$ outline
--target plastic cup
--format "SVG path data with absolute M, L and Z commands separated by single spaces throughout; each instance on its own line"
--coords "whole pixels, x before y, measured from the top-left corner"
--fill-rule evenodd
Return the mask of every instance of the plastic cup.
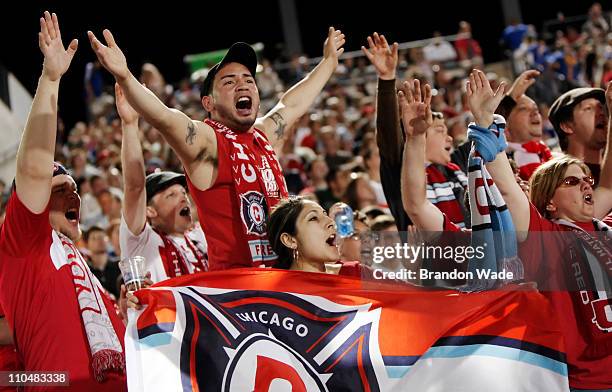
M 145 281 L 145 258 L 142 256 L 133 256 L 133 257 L 121 260 L 119 263 L 119 265 L 124 281 L 127 291 L 132 292 L 138 290 L 142 288 Z

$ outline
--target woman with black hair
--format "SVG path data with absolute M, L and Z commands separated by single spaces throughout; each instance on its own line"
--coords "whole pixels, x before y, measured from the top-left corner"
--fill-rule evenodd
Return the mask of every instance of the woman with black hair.
M 278 256 L 275 268 L 328 273 L 360 277 L 365 268 L 355 261 L 340 261 L 340 253 L 336 243 L 336 230 L 335 223 L 318 203 L 298 197 L 281 200 L 275 207 L 269 216 L 267 229 L 271 247 Z

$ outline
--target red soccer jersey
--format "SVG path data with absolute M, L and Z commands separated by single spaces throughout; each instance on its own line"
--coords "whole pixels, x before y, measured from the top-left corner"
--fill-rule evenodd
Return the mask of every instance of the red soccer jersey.
M 594 314 L 589 314 L 586 318 L 579 307 L 582 302 L 580 292 L 567 290 L 542 291 L 551 302 L 559 319 L 565 340 L 570 384 L 571 388 L 586 389 L 601 389 L 612 388 L 612 334 L 592 327 Z M 568 260 L 567 247 L 568 236 L 543 235 L 537 239 L 528 239 L 519 245 L 520 256 L 524 265 L 526 279 L 531 279 L 540 275 L 542 270 L 547 276 L 547 281 L 562 280 L 568 271 L 563 262 Z M 570 230 L 566 226 L 560 225 L 543 218 L 534 206 L 530 204 L 530 219 L 529 232 L 560 232 Z M 605 341 L 598 346 L 598 350 L 608 350 L 607 355 L 601 356 L 601 352 L 595 356 L 591 355 L 588 341 L 594 330 L 601 335 L 597 336 Z M 584 223 L 576 223 L 576 225 L 587 231 L 594 232 L 594 227 L 591 221 Z M 555 260 L 559 260 L 557 265 L 541 265 Z M 603 221 L 609 224 L 611 216 Z
M 277 259 L 265 235 L 265 219 L 254 220 L 253 211 L 267 210 L 265 214 L 278 202 L 283 195 L 267 198 L 270 205 L 265 206 L 261 204 L 263 197 L 254 200 L 247 197 L 238 197 L 236 185 L 232 170 L 233 162 L 240 158 L 232 153 L 231 141 L 219 131 L 215 131 L 217 146 L 218 163 L 217 168 L 217 177 L 213 185 L 208 189 L 203 191 L 196 188 L 187 175 L 187 182 L 190 193 L 197 207 L 200 220 L 208 245 L 209 271 L 219 270 L 242 267 L 253 267 Z M 262 149 L 255 140 L 255 135 L 252 131 L 236 134 L 236 141 L 249 147 L 258 162 L 264 154 Z M 245 227 L 261 227 L 261 239 L 250 243 L 245 233 Z M 259 190 L 248 193 L 261 195 L 266 191 L 260 187 L 259 182 L 255 181 L 252 185 Z M 246 166 L 239 170 L 244 175 L 254 173 Z M 260 167 L 253 169 L 259 176 Z M 244 177 L 237 179 L 244 182 Z M 262 131 L 255 131 L 262 135 Z
M 107 380 L 102 383 L 96 381 L 92 370 L 90 348 L 81 316 L 72 273 L 59 238 L 50 226 L 48 209 L 40 214 L 31 213 L 13 191 L 8 203 L 5 221 L 0 232 L 0 299 L 10 326 L 14 332 L 15 344 L 27 371 L 68 371 L 71 390 L 120 391 L 127 389 L 125 374 L 106 372 Z M 102 295 L 106 310 L 122 346 L 125 328 L 115 311 L 111 299 Z

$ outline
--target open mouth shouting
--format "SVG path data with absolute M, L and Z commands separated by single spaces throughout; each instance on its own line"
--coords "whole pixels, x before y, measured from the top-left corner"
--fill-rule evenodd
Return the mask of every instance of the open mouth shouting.
M 591 206 L 594 204 L 593 201 L 593 194 L 591 193 L 585 193 L 583 197 L 584 203 Z
M 336 245 L 336 234 L 331 234 L 326 241 L 326 243 L 330 246 L 335 247 Z
M 240 97 L 239 97 L 235 104 L 236 109 L 237 111 L 240 116 L 247 116 L 251 115 L 252 111 L 252 99 L 248 96 L 242 96 Z
M 607 121 L 603 120 L 599 121 L 598 120 L 595 124 L 595 129 L 600 130 L 607 131 Z
M 187 207 L 184 207 L 179 211 L 179 215 L 183 217 L 191 217 L 191 212 L 190 207 L 186 206 Z
M 69 223 L 73 225 L 77 225 L 79 221 L 79 212 L 78 208 L 72 208 L 68 209 L 64 214 Z

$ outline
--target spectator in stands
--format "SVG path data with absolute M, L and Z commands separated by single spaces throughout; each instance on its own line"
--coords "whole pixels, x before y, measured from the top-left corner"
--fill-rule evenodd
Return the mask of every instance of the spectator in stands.
M 608 118 L 606 114 L 605 101 L 605 93 L 603 89 L 595 88 L 575 88 L 558 97 L 550 108 L 549 117 L 559 137 L 561 149 L 568 154 L 581 159 L 589 168 L 597 184 L 600 179 L 600 166 L 602 158 L 602 151 L 606 147 L 607 137 Z
M 433 34 L 432 42 L 431 42 L 423 48 L 425 58 L 428 62 L 433 64 L 438 63 L 445 63 L 453 61 L 457 58 L 457 54 L 455 50 L 451 44 L 447 41 L 443 39 L 441 34 L 439 31 L 435 31 Z
M 151 91 L 162 101 L 165 102 L 169 94 L 168 93 L 166 84 L 165 79 L 157 67 L 153 64 L 149 63 L 144 63 L 141 68 L 140 82 L 144 84 Z
M 375 146 L 367 149 L 363 152 L 363 160 L 365 168 L 369 178 L 369 184 L 376 196 L 376 204 L 383 206 L 387 206 L 387 202 L 385 197 L 384 192 L 380 178 L 380 162 L 381 160 L 378 147 Z
M 500 191 L 512 216 L 518 239 L 521 244 L 520 255 L 524 265 L 526 278 L 543 282 L 554 282 L 575 281 L 575 271 L 580 270 L 582 276 L 608 276 L 609 256 L 599 256 L 612 253 L 608 223 L 612 223 L 612 216 L 608 215 L 612 207 L 612 155 L 607 147 L 604 159 L 600 186 L 593 191 L 594 182 L 588 167 L 579 159 L 568 156 L 553 159 L 539 167 L 531 177 L 531 203 L 516 182 L 505 153 L 497 154 L 494 161 L 487 164 L 487 168 Z M 612 366 L 612 337 L 609 333 L 610 321 L 597 307 L 597 303 L 608 304 L 610 293 L 595 282 L 580 291 L 571 289 L 561 290 L 553 284 L 550 290 L 543 291 L 556 310 L 567 345 L 567 360 L 569 371 L 569 383 L 571 390 L 612 390 L 612 381 L 609 370 Z M 468 96 L 476 124 L 485 129 L 492 124 L 494 108 L 501 99 L 500 94 L 494 94 L 483 74 L 475 70 L 474 77 L 475 83 L 468 85 Z M 609 84 L 605 96 L 612 109 L 612 84 Z M 536 232 L 565 232 L 565 235 L 548 234 L 538 238 Z M 545 271 L 541 267 L 542 263 L 549 266 Z M 598 236 L 596 231 L 608 231 Z M 605 217 L 604 222 L 597 220 Z
M 468 68 L 482 64 L 482 51 L 479 44 L 472 36 L 471 27 L 470 23 L 462 20 L 459 24 L 459 28 L 455 45 L 458 55 L 458 59 L 464 68 Z
M 520 69 L 516 61 L 519 56 L 519 51 L 524 38 L 528 31 L 528 26 L 519 22 L 519 20 L 514 19 L 504 30 L 502 33 L 501 42 L 507 48 L 509 56 L 508 57 L 512 60 L 514 76 L 525 70 Z
M 604 64 L 600 86 L 604 86 L 608 84 L 608 82 L 612 80 L 612 56 L 611 58 L 606 60 Z
M 330 124 L 322 127 L 319 135 L 321 141 L 322 147 L 321 151 L 325 158 L 328 167 L 335 168 L 341 165 L 349 162 L 352 158 L 352 154 L 346 151 L 340 149 L 339 142 L 339 136 L 334 128 Z
M 368 221 L 370 221 L 381 215 L 382 215 L 386 214 L 388 210 L 382 208 L 378 206 L 370 206 L 361 210 L 361 212 L 365 214 L 368 219 Z
M 104 92 L 105 84 L 102 72 L 101 64 L 97 61 L 86 63 L 84 80 L 85 90 L 85 95 L 88 111 L 88 119 L 93 120 L 100 111 L 99 107 L 101 98 Z
M 85 246 L 83 253 L 86 257 L 87 263 L 91 271 L 98 279 L 104 288 L 117 299 L 119 298 L 119 291 L 117 287 L 117 279 L 120 275 L 120 270 L 118 266 L 118 259 L 109 255 L 109 239 L 105 231 L 101 227 L 93 226 L 83 233 L 83 239 Z
M 111 249 L 109 253 L 111 257 L 121 260 L 121 253 L 119 237 L 119 231 L 121 219 L 113 219 L 110 223 L 108 228 L 106 232 L 110 242 L 110 249 Z
M 588 15 L 588 19 L 585 23 L 582 28 L 583 32 L 587 33 L 591 37 L 604 37 L 610 30 L 609 20 L 608 22 L 602 13 L 601 4 L 597 2 L 593 3 L 589 10 Z
M 340 253 L 336 244 L 336 231 L 334 220 L 330 218 L 322 207 L 314 202 L 298 198 L 288 198 L 278 203 L 270 214 L 267 230 L 271 245 L 275 253 L 279 255 L 275 268 L 298 270 L 312 272 L 318 272 L 361 277 L 363 267 L 356 261 L 342 261 Z
M 549 160 L 553 156 L 547 145 L 542 142 L 543 124 L 539 109 L 535 102 L 525 94 L 528 88 L 535 83 L 535 78 L 540 74 L 535 69 L 524 72 L 517 78 L 497 109 L 498 113 L 507 119 L 506 132 L 508 143 L 507 153 L 517 164 L 521 178 L 528 180 L 533 172 L 540 164 Z
M 122 207 L 121 225 L 119 231 L 119 238 L 121 253 L 125 259 L 136 255 L 145 257 L 146 270 L 151 273 L 151 281 L 156 282 L 169 278 L 208 270 L 207 246 L 203 232 L 199 225 L 194 225 L 190 200 L 187 196 L 185 175 L 166 171 L 152 173 L 145 177 L 144 164 L 141 147 L 138 141 L 138 114 L 127 102 L 120 87 L 115 84 L 117 111 L 122 121 L 123 137 L 121 155 L 125 188 L 125 195 Z
M 80 200 L 75 183 L 64 167 L 53 162 L 56 136 L 58 90 L 62 75 L 68 70 L 77 48 L 77 40 L 72 40 L 66 50 L 63 45 L 56 15 L 46 12 L 40 20 L 39 47 L 44 56 L 43 69 L 17 154 L 15 186 L 8 203 L 5 221 L 0 232 L 0 297 L 12 331 L 19 338 L 18 349 L 26 371 L 64 371 L 69 373 L 71 388 L 80 390 L 127 391 L 123 339 L 125 328 L 115 311 L 113 304 L 96 277 L 90 273 L 83 257 L 75 245 L 81 234 L 78 220 L 80 207 Z
M 268 99 L 272 100 L 276 100 L 276 95 L 282 92 L 282 83 L 279 78 L 276 72 L 272 66 L 269 60 L 265 59 L 262 62 L 262 66 L 263 70 L 256 75 L 257 84 L 259 89 L 262 102 Z M 267 108 L 261 108 L 267 111 L 273 107 L 269 107 Z
M 112 220 L 121 218 L 121 207 L 122 203 L 123 195 L 122 191 L 116 188 L 110 187 L 99 192 L 98 199 L 102 212 L 105 217 L 107 221 L 105 225 L 107 229 Z
M 427 128 L 426 135 L 426 145 L 427 199 L 448 215 L 450 220 L 461 227 L 469 226 L 469 215 L 465 209 L 463 201 L 467 184 L 467 177 L 460 167 L 451 162 L 452 139 L 448 135 L 442 114 L 434 111 L 432 115 L 433 121 L 432 126 Z M 415 80 L 411 87 L 408 81 L 404 83 L 403 90 L 409 102 L 415 104 L 423 101 L 417 100 L 417 96 L 422 95 L 419 81 Z M 427 85 L 424 94 L 429 94 L 423 98 L 429 106 L 431 95 L 431 88 Z M 407 168 L 402 167 L 401 172 L 406 172 Z M 401 202 L 400 198 L 397 202 Z
M 381 180 L 387 202 L 400 232 L 406 231 L 410 221 L 402 206 L 401 191 L 396 180 L 401 177 L 402 170 L 402 155 L 404 139 L 400 125 L 397 98 L 395 92 L 395 71 L 397 64 L 397 44 L 389 45 L 385 39 L 376 34 L 369 40 L 369 48 L 361 47 L 364 52 L 376 69 L 379 77 L 377 99 L 377 141 L 381 159 L 380 169 Z M 450 206 L 453 212 L 453 219 L 463 225 L 465 216 L 462 204 L 457 200 L 463 200 L 464 186 L 468 183 L 465 175 L 461 173 L 461 169 L 454 165 L 449 166 L 450 156 L 450 141 L 442 115 L 438 113 L 436 122 L 438 126 L 436 130 L 432 130 L 429 146 L 430 153 L 428 158 L 431 163 L 428 168 L 431 173 L 428 180 L 447 185 L 445 188 L 435 188 L 430 184 L 430 190 L 427 196 L 433 200 L 439 199 L 442 204 Z M 463 147 L 453 154 L 457 157 L 459 152 L 467 156 L 466 147 Z M 420 98 L 420 82 L 415 81 L 414 86 L 419 86 L 418 94 Z M 467 166 L 467 157 L 458 160 L 465 161 L 462 165 Z
M 513 52 L 518 49 L 528 31 L 528 26 L 524 24 L 519 22 L 519 20 L 515 19 L 503 30 L 502 35 L 502 39 L 503 43 L 509 50 Z
M 349 183 L 351 171 L 348 165 L 344 165 L 336 168 L 330 168 L 326 176 L 326 180 L 328 187 L 324 189 L 319 189 L 315 191 L 315 195 L 319 203 L 324 209 L 328 210 L 334 203 L 339 202 L 345 193 Z
M 397 233 L 397 229 L 395 221 L 391 215 L 383 214 L 373 219 L 370 223 L 370 229 L 374 232 L 393 232 Z M 390 237 L 395 239 L 398 237 Z
M 430 84 L 433 84 L 434 80 L 434 72 L 431 63 L 424 57 L 423 49 L 419 47 L 409 49 L 409 66 L 404 75 L 404 79 L 418 79 Z
M 131 105 L 153 126 L 160 131 L 180 157 L 186 172 L 191 193 L 199 209 L 199 214 L 210 245 L 210 269 L 218 269 L 271 263 L 276 259 L 265 236 L 266 216 L 269 208 L 288 195 L 273 147 L 281 145 L 285 139 L 285 130 L 304 114 L 320 92 L 336 68 L 345 40 L 341 32 L 330 27 L 324 46 L 324 55 L 318 66 L 305 78 L 284 94 L 277 106 L 258 122 L 259 96 L 254 78 L 257 62 L 255 51 L 245 43 L 238 43 L 232 46 L 222 61 L 208 73 L 201 90 L 202 104 L 209 114 L 209 118 L 203 122 L 191 120 L 183 113 L 170 109 L 152 95 L 131 74 L 124 56 L 108 30 L 103 31 L 107 46 L 102 44 L 92 33 L 88 33 L 92 47 L 102 64 L 113 74 Z M 244 214 L 245 209 L 254 213 Z
M 324 191 L 328 190 L 329 186 L 326 180 L 326 177 L 329 172 L 329 169 L 323 157 L 319 155 L 320 156 L 316 156 L 312 161 L 306 163 L 305 171 L 309 182 L 305 188 L 301 192 L 301 194 L 311 194 L 317 191 Z
M 354 210 L 359 210 L 373 205 L 377 205 L 377 199 L 376 194 L 370 183 L 369 177 L 364 173 L 352 173 L 342 201 L 349 205 Z

